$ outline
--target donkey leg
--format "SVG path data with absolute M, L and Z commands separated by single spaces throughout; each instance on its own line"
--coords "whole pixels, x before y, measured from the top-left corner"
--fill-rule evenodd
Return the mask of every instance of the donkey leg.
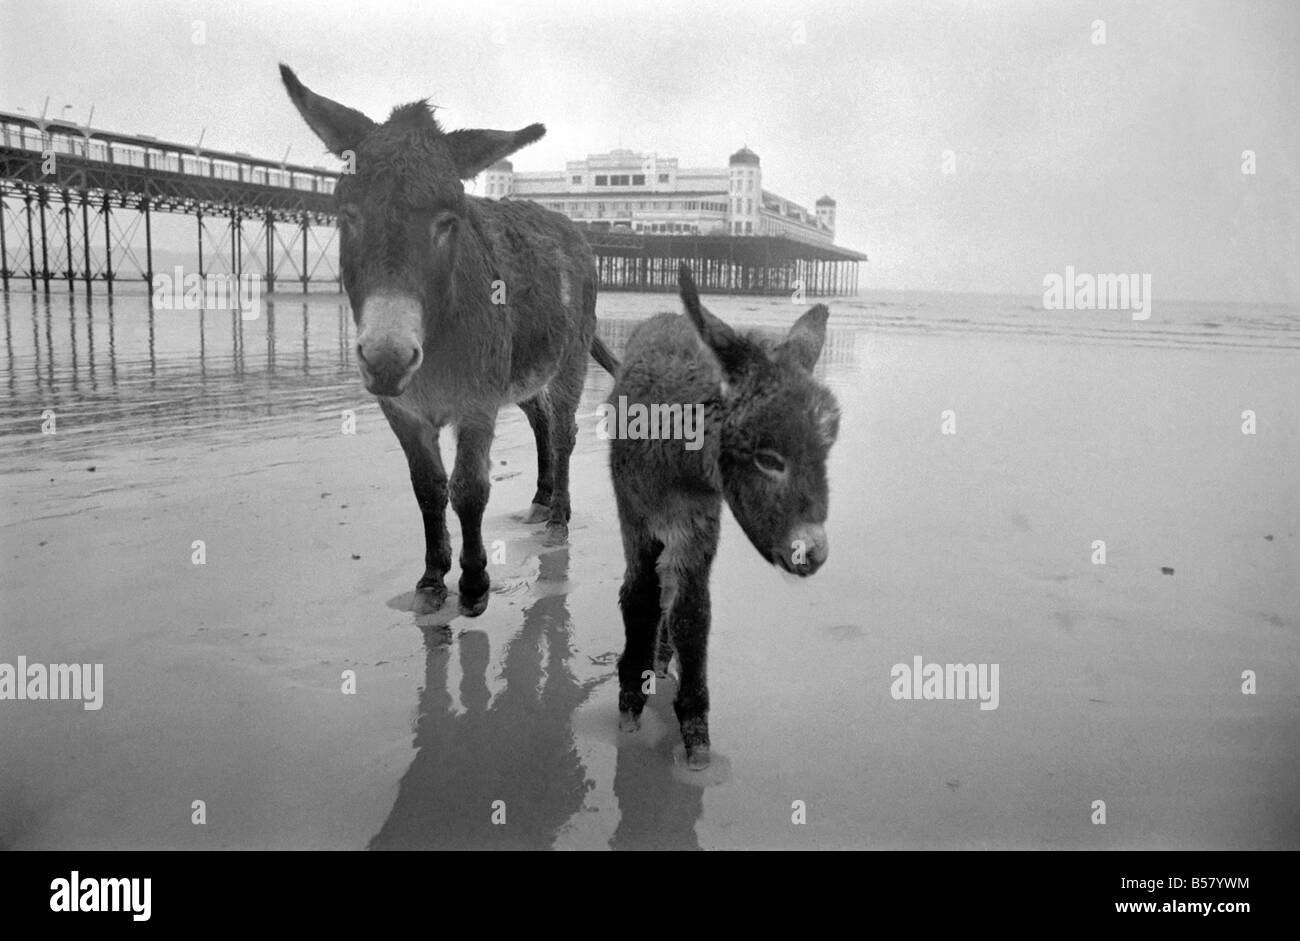
M 710 571 L 717 546 L 720 524 L 720 506 L 697 506 L 678 509 L 687 517 L 665 531 L 666 545 L 658 564 L 665 611 L 666 631 L 678 657 L 680 672 L 674 706 L 681 730 L 688 767 L 693 770 L 703 769 L 710 763 L 710 742 L 708 726 L 709 694 L 707 684 L 707 645 L 710 626 Z
M 547 546 L 564 545 L 568 539 L 568 525 L 571 515 L 570 490 L 570 459 L 576 442 L 577 428 L 575 416 L 581 392 L 582 377 L 585 373 L 585 362 L 582 375 L 562 377 L 567 381 L 555 382 L 548 391 L 550 406 L 549 424 L 553 473 L 553 490 L 545 540 Z
M 424 573 L 417 584 L 415 607 L 418 613 L 429 613 L 441 607 L 447 595 L 444 579 L 450 567 L 450 543 L 445 517 L 448 498 L 447 476 L 441 459 L 437 427 L 418 422 L 398 412 L 383 409 L 406 455 L 413 489 L 422 515 L 426 548 Z
M 668 627 L 679 659 L 680 677 L 674 708 L 681 729 L 688 767 L 696 771 L 710 764 L 710 742 L 708 726 L 709 694 L 707 684 L 707 644 L 710 625 L 710 602 L 707 570 L 701 578 L 695 573 L 682 573 L 668 618 Z
M 675 652 L 666 620 L 662 618 L 656 630 L 657 637 L 654 664 L 654 670 L 656 677 L 662 679 L 668 677 L 668 668 Z
M 457 454 L 450 485 L 451 503 L 460 520 L 463 538 L 460 557 L 461 575 L 459 580 L 460 608 L 462 614 L 472 617 L 482 614 L 488 603 L 489 578 L 486 571 L 487 559 L 480 526 L 490 491 L 490 446 L 493 438 L 495 415 L 467 418 L 457 428 Z
M 658 626 L 661 619 L 659 581 L 654 564 L 661 548 L 643 531 L 638 535 L 630 534 L 625 525 L 624 540 L 627 567 L 619 595 L 619 601 L 625 628 L 625 648 L 618 662 L 620 731 L 633 732 L 639 730 L 641 713 L 647 699 L 643 685 L 651 668 Z
M 544 393 L 518 404 L 526 416 L 534 433 L 536 446 L 538 471 L 537 486 L 530 509 L 522 520 L 526 523 L 540 523 L 549 519 L 553 487 L 553 460 L 551 444 L 549 411 Z

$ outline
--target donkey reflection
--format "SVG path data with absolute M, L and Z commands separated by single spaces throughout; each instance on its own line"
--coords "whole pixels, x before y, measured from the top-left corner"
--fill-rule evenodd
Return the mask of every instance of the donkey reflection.
M 457 640 L 462 672 L 460 699 L 465 713 L 454 715 L 447 685 L 449 660 L 455 648 L 427 640 L 425 680 L 415 741 L 417 754 L 402 779 L 392 812 L 370 844 L 370 849 L 549 849 L 561 827 L 581 809 L 590 786 L 571 731 L 571 717 L 602 678 L 579 683 L 570 669 L 570 623 L 564 594 L 537 598 L 524 612 L 522 628 L 510 641 L 503 662 L 504 689 L 492 700 L 486 674 L 490 660 L 489 639 L 484 631 L 464 631 Z M 568 550 L 561 550 L 540 556 L 539 582 L 560 582 L 568 577 Z M 504 801 L 505 825 L 492 823 L 493 801 Z
M 695 828 L 703 813 L 704 788 L 678 779 L 674 773 L 676 736 L 665 733 L 658 742 L 652 744 L 631 736 L 620 736 L 613 787 L 620 814 L 619 821 L 609 841 L 610 848 L 616 850 L 701 850 Z M 674 720 L 665 697 L 660 696 L 648 701 L 647 708 L 655 712 L 661 725 L 671 729 Z

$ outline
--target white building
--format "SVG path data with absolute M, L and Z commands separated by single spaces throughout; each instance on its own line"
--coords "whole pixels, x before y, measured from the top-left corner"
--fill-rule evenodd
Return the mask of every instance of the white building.
M 658 235 L 688 235 L 781 236 L 817 245 L 834 244 L 835 202 L 827 196 L 817 200 L 815 212 L 763 188 L 760 158 L 746 147 L 739 149 L 723 169 L 680 168 L 677 159 L 619 149 L 566 163 L 564 171 L 515 172 L 509 160 L 499 161 L 484 172 L 482 195 L 495 199 L 511 197 L 531 199 L 593 229 L 625 230 Z

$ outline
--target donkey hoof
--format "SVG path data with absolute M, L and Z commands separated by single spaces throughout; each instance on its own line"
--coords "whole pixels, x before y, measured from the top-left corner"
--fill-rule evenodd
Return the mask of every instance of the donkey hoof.
M 620 732 L 631 733 L 639 731 L 641 723 L 640 716 L 629 712 L 625 711 L 620 713 L 619 727 Z
M 520 518 L 523 523 L 528 524 L 534 524 L 541 523 L 549 519 L 550 511 L 549 506 L 538 503 L 533 503 L 528 510 Z
M 707 743 L 693 746 L 687 746 L 686 751 L 686 765 L 689 770 L 698 771 L 706 769 L 711 763 L 710 747 Z
M 550 522 L 547 526 L 543 544 L 547 547 L 565 546 L 568 542 L 568 528 L 567 524 L 558 522 Z
M 485 593 L 479 596 L 471 597 L 460 595 L 459 606 L 460 612 L 463 616 L 470 617 L 476 617 L 482 614 L 486 610 L 489 600 L 489 595 Z
M 439 610 L 445 603 L 447 596 L 446 587 L 440 582 L 432 582 L 422 579 L 416 586 L 412 606 L 412 610 L 418 615 L 430 614 Z

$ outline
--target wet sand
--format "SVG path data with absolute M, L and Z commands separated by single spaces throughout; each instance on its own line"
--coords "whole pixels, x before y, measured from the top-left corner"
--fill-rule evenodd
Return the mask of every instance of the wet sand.
M 0 470 L 0 661 L 103 663 L 104 708 L 91 712 L 72 702 L 0 702 L 0 845 L 12 848 L 1300 848 L 1300 376 L 1295 325 L 1263 330 L 1216 316 L 1214 324 L 1057 321 L 1040 311 L 988 318 L 831 303 L 833 333 L 819 373 L 840 399 L 845 418 L 831 461 L 830 562 L 804 583 L 768 567 L 727 515 L 714 573 L 710 676 L 715 765 L 703 774 L 683 770 L 669 684 L 662 685 L 637 736 L 617 732 L 619 530 L 595 410 L 612 383 L 593 363 L 579 418 L 570 548 L 543 550 L 538 529 L 515 521 L 534 489 L 532 436 L 517 409 L 502 413 L 484 539 L 502 541 L 506 560 L 490 565 L 494 596 L 482 618 L 419 621 L 407 608 L 423 557 L 422 530 L 399 446 L 347 363 L 348 331 L 328 302 L 278 304 L 275 326 L 215 319 L 200 363 L 192 323 L 145 324 L 145 302 L 118 301 L 110 372 L 103 300 L 72 310 L 19 295 L 5 299 L 7 358 Z M 1000 664 L 1000 706 L 890 698 L 892 665 L 924 661 Z M 631 319 L 674 306 L 672 297 L 604 296 L 602 330 L 617 345 Z M 801 309 L 765 299 L 705 298 L 733 323 L 789 324 Z M 45 407 L 59 412 L 57 435 L 38 433 Z M 1258 694 L 1242 695 L 1242 670 L 1257 671 Z M 1241 434 L 1242 410 L 1257 412 L 1258 434 Z M 344 408 L 357 410 L 356 435 L 340 433 Z M 944 409 L 956 411 L 956 435 L 940 434 Z M 206 802 L 207 824 L 191 824 L 193 801 Z M 1091 823 L 1094 800 L 1106 801 L 1107 824 Z M 206 565 L 191 564 L 193 541 L 205 541 Z M 806 824 L 792 824 L 792 801 L 806 802 Z M 341 693 L 345 670 L 356 671 L 356 694 Z M 1091 563 L 1097 539 L 1108 547 L 1105 566 Z

